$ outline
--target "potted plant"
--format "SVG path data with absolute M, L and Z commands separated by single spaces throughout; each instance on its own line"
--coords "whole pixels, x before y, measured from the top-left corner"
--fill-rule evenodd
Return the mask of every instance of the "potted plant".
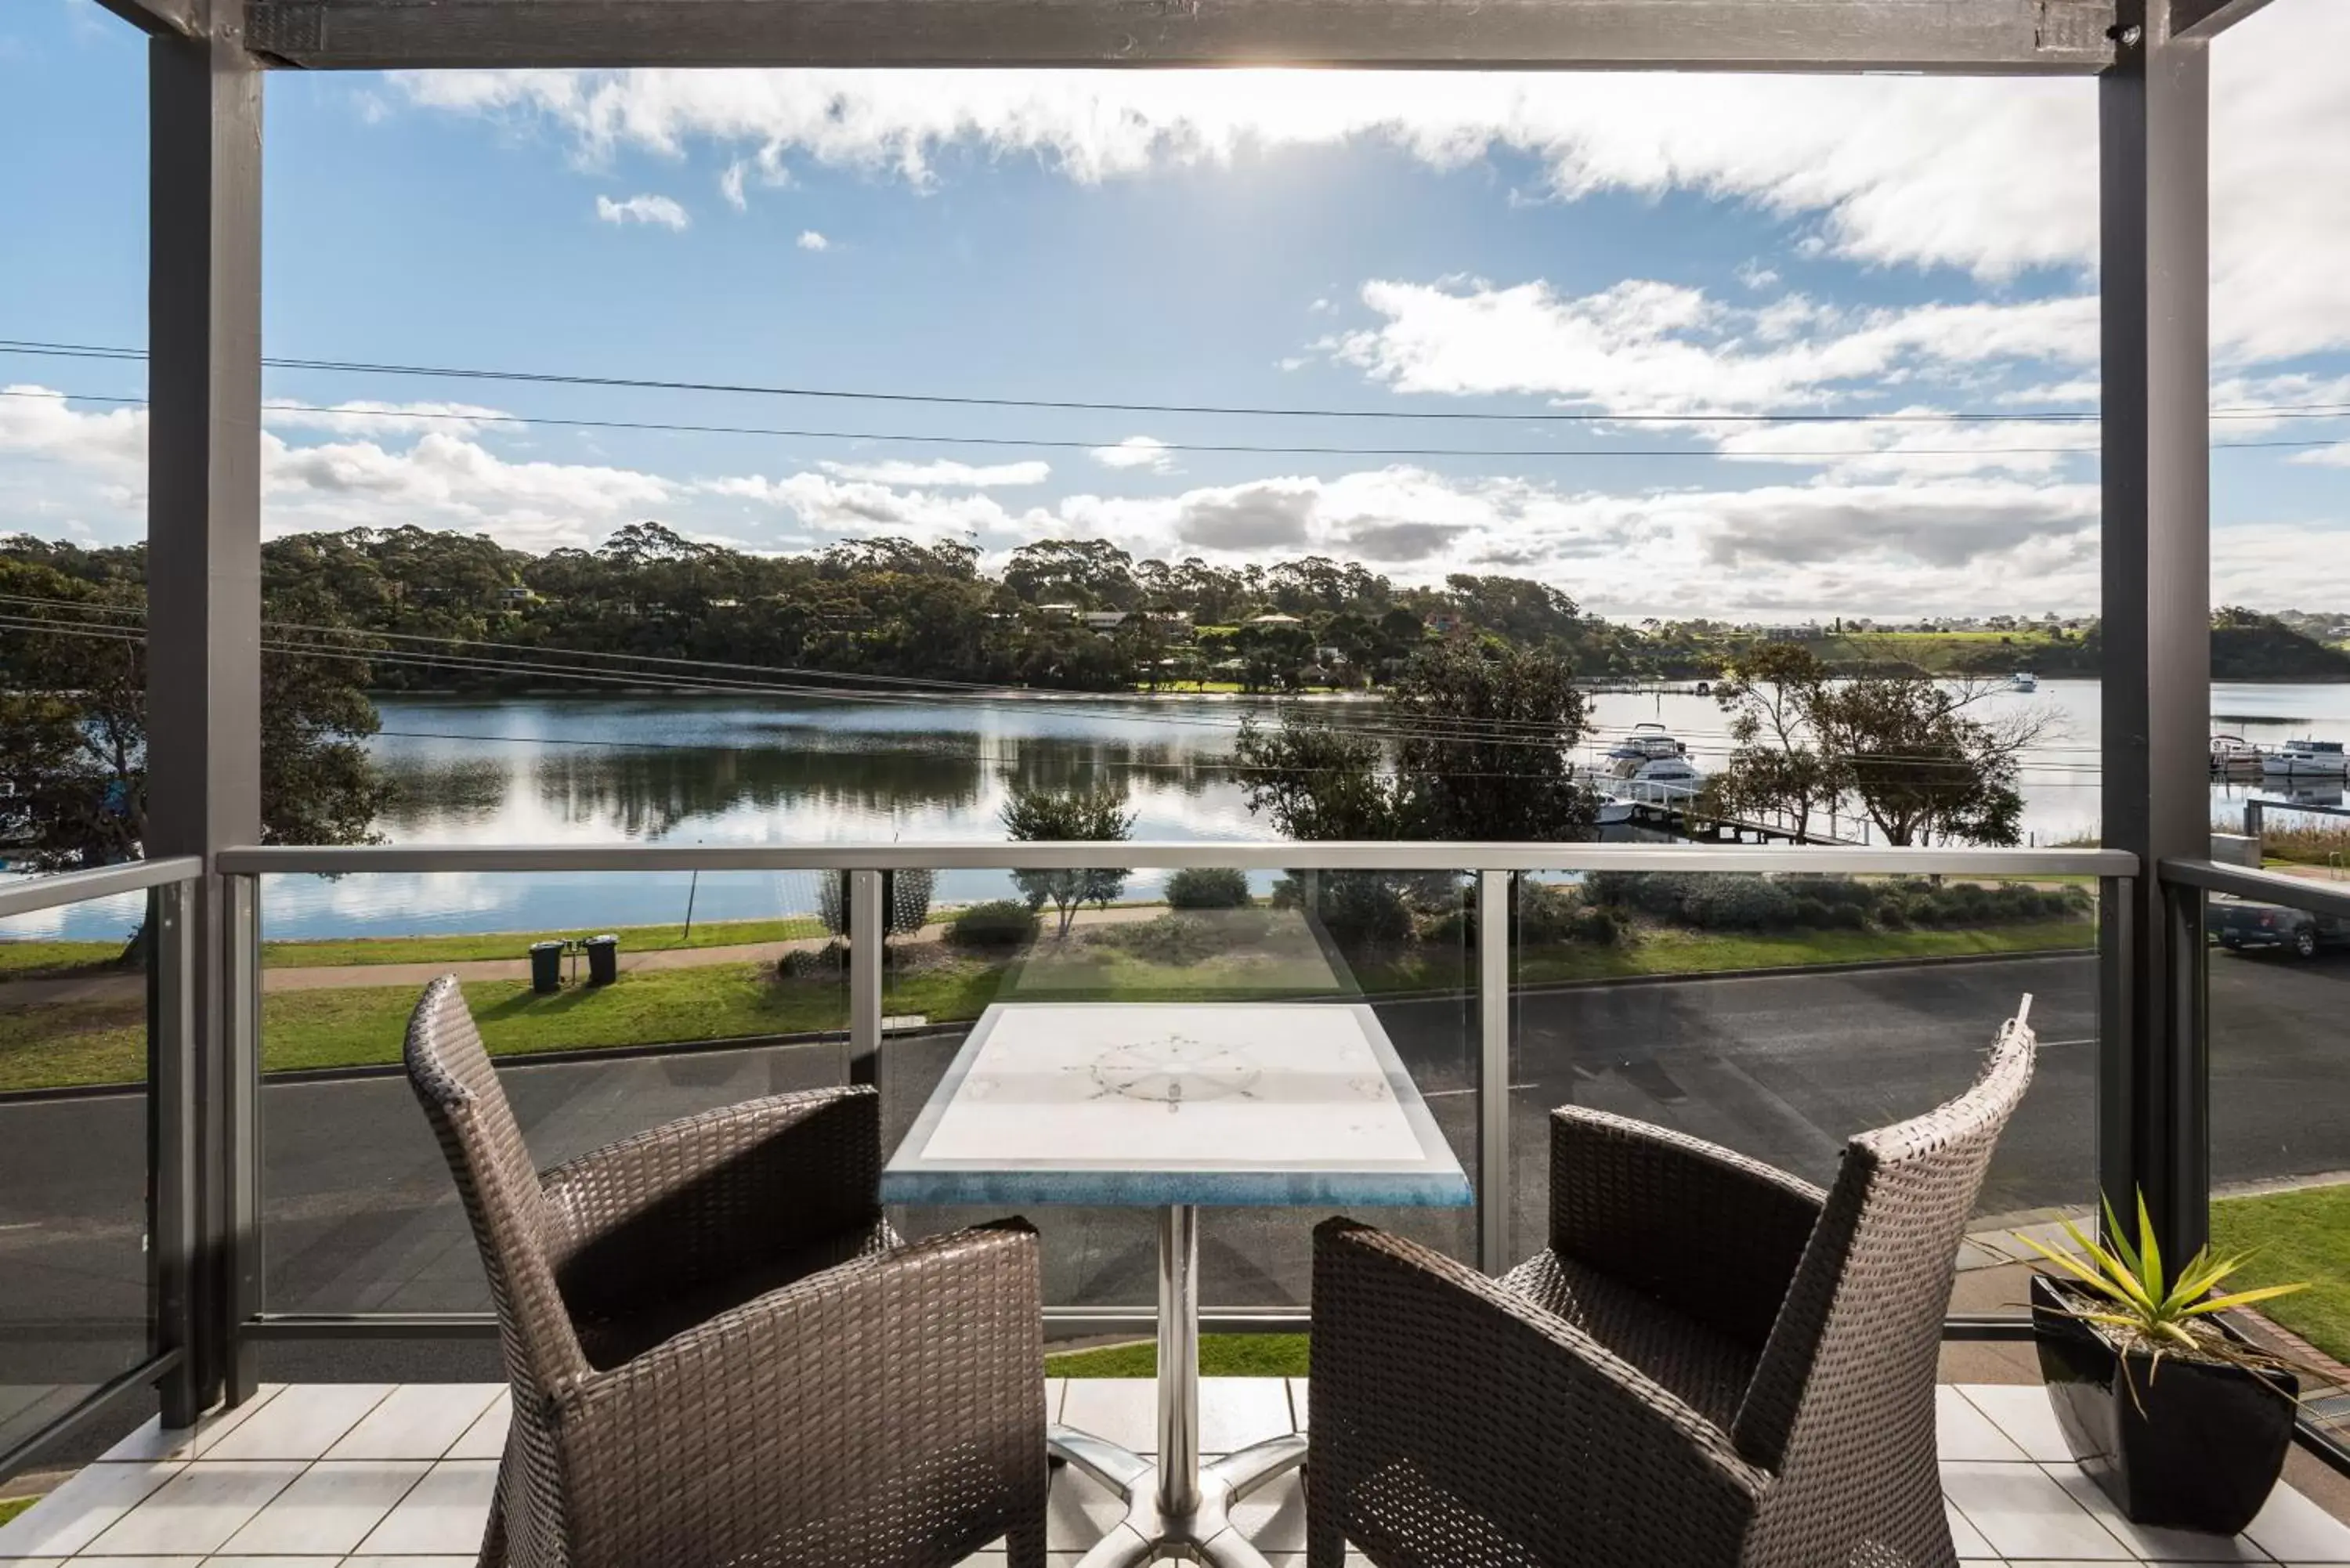
M 2018 1236 L 2064 1272 L 2033 1275 L 2031 1284 L 2033 1326 L 2043 1376 L 2060 1425 L 2075 1459 L 2131 1521 L 2146 1524 L 2235 1534 L 2257 1514 L 2279 1477 L 2293 1431 L 2299 1381 L 2286 1365 L 2227 1333 L 2212 1314 L 2306 1288 L 2294 1282 L 2214 1295 L 2215 1289 L 2246 1264 L 2249 1254 L 2215 1261 L 2206 1246 L 2173 1276 L 2168 1274 L 2141 1193 L 2135 1247 L 2106 1202 L 2106 1242 L 2093 1240 L 2069 1222 L 2064 1227 L 2078 1255 Z

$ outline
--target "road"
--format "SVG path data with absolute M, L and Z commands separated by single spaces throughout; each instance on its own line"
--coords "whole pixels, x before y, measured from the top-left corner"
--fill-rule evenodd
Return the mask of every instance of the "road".
M 2094 1160 L 2095 962 L 2084 956 L 2056 956 L 1787 976 L 1716 977 L 1566 989 L 1520 997 L 1513 1103 L 1514 1249 L 1538 1246 L 1544 1213 L 1544 1112 L 1568 1101 L 1618 1111 L 1704 1136 L 1822 1180 L 1846 1136 L 1925 1109 L 1963 1086 L 1998 1023 L 2030 990 L 2043 1045 L 2037 1082 L 1996 1158 L 1981 1209 L 1991 1215 L 2088 1199 Z M 487 1304 L 473 1247 L 438 1152 L 402 1079 L 273 1084 L 264 1090 L 267 1303 L 273 1311 L 474 1310 Z M 140 1252 L 143 1107 L 135 1096 L 0 1104 L 0 1384 L 96 1376 L 122 1363 L 144 1314 Z M 2228 1182 L 2350 1169 L 2350 1083 L 2342 1072 L 2350 953 L 2310 962 L 2214 955 L 2214 1172 Z M 508 1087 L 538 1159 L 546 1164 L 674 1115 L 828 1081 L 838 1061 L 831 1047 L 793 1046 L 511 1069 Z M 1037 1210 L 1045 1238 L 1050 1301 L 1145 1304 L 1153 1281 L 1149 1216 L 1128 1210 Z M 1239 1305 L 1303 1300 L 1314 1213 L 1230 1210 L 1206 1217 L 1201 1251 L 1209 1301 Z M 1378 1004 L 1379 1014 L 1456 1149 L 1474 1150 L 1474 1003 L 1453 998 Z M 902 1130 L 961 1040 L 941 1036 L 893 1040 L 887 1059 L 890 1137 Z M 1465 1254 L 1474 1233 L 1468 1212 L 1420 1211 L 1372 1217 Z M 956 1223 L 970 1216 L 940 1210 L 909 1217 L 910 1230 Z

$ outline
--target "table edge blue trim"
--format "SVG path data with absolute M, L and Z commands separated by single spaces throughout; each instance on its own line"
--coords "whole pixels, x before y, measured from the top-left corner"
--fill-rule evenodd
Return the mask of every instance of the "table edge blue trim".
M 880 1200 L 889 1205 L 1162 1207 L 1174 1204 L 1210 1207 L 1464 1208 L 1475 1204 L 1474 1191 L 1464 1174 L 1419 1171 L 1381 1174 L 1339 1171 L 1244 1171 L 1073 1169 L 885 1170 L 880 1182 Z

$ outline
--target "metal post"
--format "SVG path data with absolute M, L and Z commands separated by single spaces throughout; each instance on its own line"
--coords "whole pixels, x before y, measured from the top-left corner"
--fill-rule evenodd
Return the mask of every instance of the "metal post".
M 150 1258 L 156 1354 L 181 1351 L 181 1359 L 160 1386 L 162 1424 L 172 1428 L 191 1426 L 205 1406 L 191 1362 L 198 1241 L 198 1125 L 194 1075 L 196 1054 L 193 1023 L 194 948 L 190 913 L 192 884 L 182 881 L 154 888 L 149 902 L 150 961 L 149 1096 L 150 1161 Z
M 883 1014 L 883 950 L 886 929 L 881 874 L 876 869 L 863 868 L 849 871 L 850 1023 L 847 1081 L 879 1085 Z
M 264 1153 L 261 1119 L 260 878 L 248 874 L 223 877 L 227 945 L 224 993 L 226 1051 L 222 1115 L 223 1274 L 227 1282 L 228 1314 L 225 1328 L 224 1398 L 237 1405 L 258 1390 L 258 1345 L 244 1332 L 244 1325 L 263 1312 L 264 1232 L 260 1214 Z
M 2116 12 L 2116 62 L 2100 78 L 2104 457 L 2103 461 L 2103 810 L 2105 844 L 2135 852 L 2145 870 L 2136 881 L 2128 919 L 2114 921 L 2105 958 L 2127 978 L 2126 1006 L 2110 1009 L 2103 1025 L 2134 1064 L 2128 1101 L 2117 1123 L 2101 1128 L 2102 1169 L 2128 1172 L 2127 1188 L 2106 1193 L 2121 1208 L 2141 1189 L 2165 1245 L 2184 1257 L 2206 1236 L 2208 1193 L 2200 1180 L 2201 1082 L 2188 1082 L 2182 1067 L 2199 1057 L 2199 1020 L 2181 1012 L 2176 964 L 2200 965 L 2200 950 L 2177 949 L 2155 867 L 2161 859 L 2208 855 L 2210 578 L 2208 418 L 2208 49 L 2201 40 L 2173 36 L 2174 0 L 2123 0 Z
M 2256 851 L 2261 853 L 2264 839 L 2264 804 L 2258 797 L 2246 800 L 2243 814 L 2243 835 L 2253 842 Z
M 1197 1240 L 1197 1210 L 1189 1205 L 1169 1205 L 1159 1211 L 1159 1241 L 1157 1348 L 1158 1363 L 1158 1505 L 1163 1520 L 1189 1520 L 1200 1507 Z
M 1509 1137 L 1511 1122 L 1510 1075 L 1511 938 L 1513 884 L 1512 873 L 1488 870 L 1480 874 L 1478 916 L 1479 1117 L 1477 1202 L 1479 1265 L 1487 1272 L 1499 1274 L 1510 1268 L 1511 1214 L 1513 1200 Z
M 262 94 L 258 71 L 237 40 L 234 6 L 205 7 L 209 27 L 190 37 L 165 32 L 150 40 L 150 366 L 147 855 L 210 857 L 225 846 L 258 842 L 260 828 L 260 306 Z M 190 1387 L 182 1396 L 208 1404 L 228 1383 L 234 1287 L 221 1267 L 226 1201 L 219 1176 L 231 1161 L 220 1120 L 229 1050 L 226 997 L 229 955 L 221 887 L 208 876 L 189 901 L 193 951 L 192 1006 L 201 1171 Z

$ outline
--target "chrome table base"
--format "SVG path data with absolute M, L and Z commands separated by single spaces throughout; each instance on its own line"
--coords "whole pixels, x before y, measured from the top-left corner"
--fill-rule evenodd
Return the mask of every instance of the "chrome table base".
M 1158 1462 L 1076 1428 L 1055 1426 L 1048 1431 L 1048 1450 L 1125 1498 L 1127 1515 L 1080 1562 L 1077 1568 L 1126 1568 L 1170 1556 L 1222 1568 L 1266 1568 L 1266 1561 L 1231 1521 L 1231 1506 L 1305 1459 L 1306 1438 L 1285 1433 L 1202 1465 L 1199 1454 L 1197 1212 L 1191 1205 L 1177 1205 L 1160 1210 L 1158 1290 Z

